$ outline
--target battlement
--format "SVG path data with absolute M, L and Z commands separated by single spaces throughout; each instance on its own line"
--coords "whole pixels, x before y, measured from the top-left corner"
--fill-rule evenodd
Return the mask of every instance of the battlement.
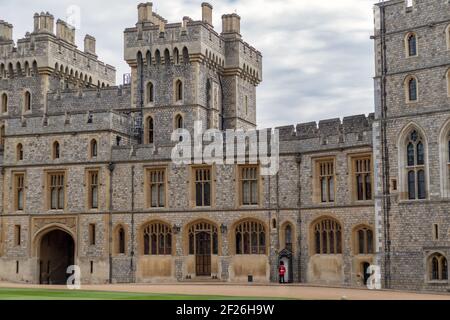
M 24 38 L 19 39 L 16 46 L 12 38 L 13 25 L 0 20 L 0 69 L 6 70 L 0 78 L 10 78 L 24 73 L 21 69 L 26 65 L 36 64 L 39 74 L 56 75 L 60 76 L 65 83 L 70 83 L 71 87 L 82 86 L 86 87 L 103 86 L 110 86 L 115 84 L 116 76 L 116 71 L 114 67 L 98 60 L 95 51 L 96 42 L 94 37 L 86 35 L 84 43 L 84 51 L 79 50 L 75 43 L 75 28 L 59 18 L 56 22 L 56 34 L 55 30 L 55 17 L 48 12 L 34 13 L 34 28 L 32 33 L 27 33 Z
M 372 124 L 374 120 L 374 114 L 372 113 L 368 116 L 362 115 L 358 115 L 346 117 L 341 121 L 339 118 L 323 120 L 316 122 L 303 123 L 289 126 L 278 127 L 280 140 L 284 141 L 293 140 L 301 140 L 318 138 L 321 139 L 325 139 L 332 136 L 343 137 L 349 134 L 361 134 L 372 130 Z
M 59 90 L 48 93 L 47 96 L 48 105 L 47 110 L 48 114 L 58 114 L 68 112 L 80 112 L 99 111 L 123 109 L 130 109 L 131 94 L 131 90 L 130 86 L 114 86 L 100 89 L 85 89 Z

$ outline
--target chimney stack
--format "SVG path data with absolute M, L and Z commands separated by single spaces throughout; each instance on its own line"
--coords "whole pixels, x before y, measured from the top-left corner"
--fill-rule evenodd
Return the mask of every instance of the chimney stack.
M 75 28 L 69 25 L 64 21 L 58 19 L 56 25 L 57 25 L 56 34 L 57 37 L 71 44 L 75 44 Z
M 149 2 L 145 3 L 142 3 L 138 5 L 138 23 L 147 22 L 149 22 L 151 19 L 153 12 L 153 3 Z
M 227 14 L 222 16 L 222 34 L 236 34 L 240 36 L 240 16 L 234 13 L 232 14 Z
M 37 33 L 49 33 L 54 34 L 54 16 L 52 15 L 48 12 L 47 13 L 41 12 L 41 14 L 35 13 L 34 18 L 34 32 Z
M 96 55 L 96 39 L 93 37 L 89 35 L 86 35 L 84 41 L 84 52 L 87 53 L 91 54 Z
M 210 4 L 205 2 L 201 4 L 202 10 L 202 21 L 212 28 L 213 28 L 212 20 L 213 6 Z

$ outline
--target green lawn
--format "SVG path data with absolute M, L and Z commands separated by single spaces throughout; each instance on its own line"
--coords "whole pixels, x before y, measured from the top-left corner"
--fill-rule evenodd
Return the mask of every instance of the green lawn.
M 259 299 L 263 300 L 269 298 L 245 297 L 215 296 L 205 295 L 188 295 L 166 294 L 133 293 L 125 292 L 113 292 L 93 291 L 71 290 L 36 289 L 20 289 L 0 288 L 0 300 L 254 300 Z

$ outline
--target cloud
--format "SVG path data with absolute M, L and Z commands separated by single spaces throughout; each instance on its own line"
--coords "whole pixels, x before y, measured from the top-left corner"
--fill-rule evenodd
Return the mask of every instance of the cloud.
M 214 7 L 214 23 L 216 31 L 221 32 L 221 14 L 235 12 L 241 16 L 241 32 L 245 40 L 263 53 L 263 81 L 257 90 L 257 105 L 258 125 L 262 128 L 373 112 L 373 90 L 372 77 L 374 73 L 373 43 L 369 38 L 373 29 L 373 0 L 324 0 L 320 1 L 302 0 L 210 0 Z M 32 31 L 33 25 L 32 15 L 36 12 L 49 11 L 57 18 L 65 19 L 67 7 L 77 5 L 81 10 L 81 29 L 77 31 L 77 42 L 81 48 L 83 37 L 87 33 L 97 37 L 97 52 L 101 60 L 117 67 L 118 83 L 122 83 L 122 74 L 130 72 L 123 58 L 123 30 L 134 25 L 137 19 L 137 1 L 131 0 L 90 1 L 86 0 L 42 0 L 38 2 L 27 0 L 0 0 L 0 18 L 14 24 L 15 39 L 23 37 L 26 31 Z M 181 21 L 184 15 L 197 20 L 201 17 L 200 1 L 187 0 L 154 0 L 154 10 L 171 22 Z

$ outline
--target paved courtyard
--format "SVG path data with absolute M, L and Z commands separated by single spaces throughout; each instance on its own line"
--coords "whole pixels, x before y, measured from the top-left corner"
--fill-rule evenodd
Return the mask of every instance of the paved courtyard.
M 84 290 L 116 292 L 128 292 L 141 293 L 164 294 L 230 296 L 272 298 L 307 299 L 318 300 L 340 300 L 344 299 L 351 300 L 450 300 L 450 294 L 435 294 L 406 292 L 382 290 L 378 291 L 361 289 L 343 288 L 335 288 L 314 286 L 292 285 L 261 285 L 255 284 L 249 285 L 233 284 L 211 283 L 177 283 L 175 284 L 124 284 L 102 285 L 82 285 L 81 289 Z M 63 289 L 67 288 L 64 286 L 35 285 L 8 283 L 0 282 L 0 288 L 17 288 Z

